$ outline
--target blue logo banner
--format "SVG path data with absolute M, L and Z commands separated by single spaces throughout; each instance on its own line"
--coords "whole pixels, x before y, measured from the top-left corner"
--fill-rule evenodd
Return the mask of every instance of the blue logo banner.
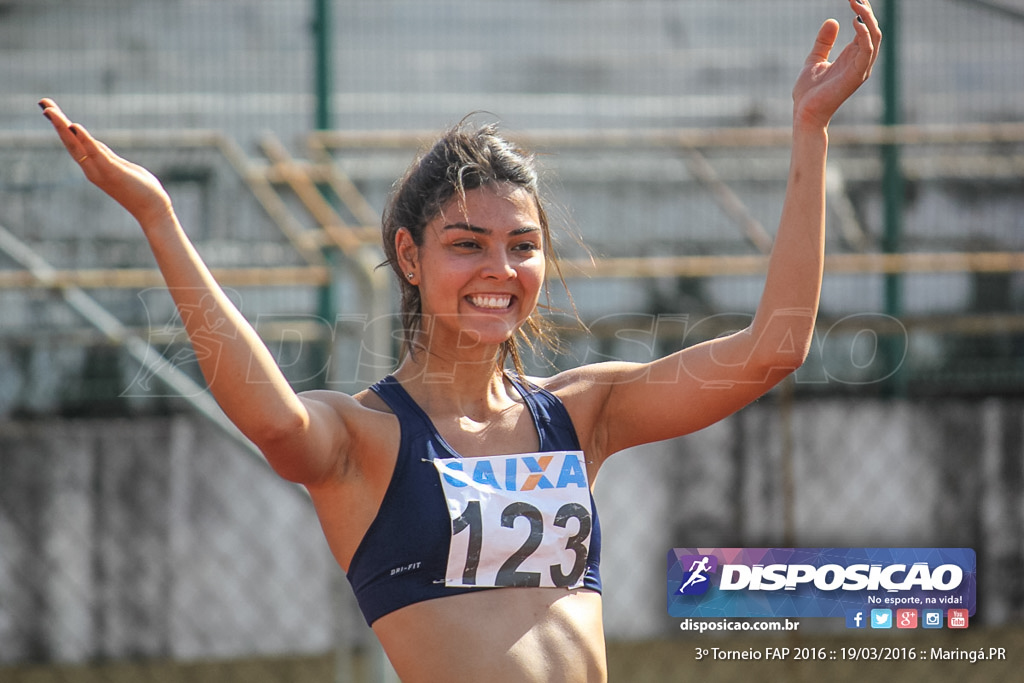
M 838 617 L 852 621 L 851 628 L 866 626 L 872 610 L 896 610 L 900 608 L 947 610 L 962 609 L 974 616 L 976 605 L 976 554 L 971 548 L 677 548 L 668 552 L 667 598 L 670 617 Z

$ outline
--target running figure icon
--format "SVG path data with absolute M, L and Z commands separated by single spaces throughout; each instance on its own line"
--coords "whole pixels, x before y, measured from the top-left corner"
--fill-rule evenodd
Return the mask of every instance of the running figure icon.
M 679 594 L 686 594 L 687 590 L 690 586 L 702 583 L 709 580 L 705 574 L 711 569 L 708 565 L 710 558 L 709 556 L 703 556 L 699 561 L 695 560 L 691 565 L 689 569 L 690 574 L 686 581 L 681 586 L 679 590 Z

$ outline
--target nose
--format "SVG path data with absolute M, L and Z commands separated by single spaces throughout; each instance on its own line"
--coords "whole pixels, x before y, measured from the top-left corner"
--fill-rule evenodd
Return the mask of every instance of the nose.
M 499 281 L 510 280 L 517 277 L 517 272 L 507 252 L 503 249 L 496 249 L 485 262 L 481 273 L 482 277 Z

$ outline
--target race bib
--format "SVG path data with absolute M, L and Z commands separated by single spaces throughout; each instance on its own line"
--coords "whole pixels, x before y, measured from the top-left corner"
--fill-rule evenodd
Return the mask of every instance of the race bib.
M 583 582 L 593 522 L 591 500 L 583 452 L 549 452 L 528 454 L 432 460 L 439 474 L 451 520 L 451 541 L 444 584 L 455 587 L 580 587 Z

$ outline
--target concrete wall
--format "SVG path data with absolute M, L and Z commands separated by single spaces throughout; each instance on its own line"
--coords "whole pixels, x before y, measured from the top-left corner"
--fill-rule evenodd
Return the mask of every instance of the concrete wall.
M 179 416 L 128 420 L 46 420 L 3 423 L 0 427 L 0 661 L 38 660 L 55 661 L 169 657 L 180 659 L 241 656 L 246 654 L 319 653 L 332 648 L 335 637 L 333 586 L 337 573 L 305 494 L 282 481 L 196 417 Z

